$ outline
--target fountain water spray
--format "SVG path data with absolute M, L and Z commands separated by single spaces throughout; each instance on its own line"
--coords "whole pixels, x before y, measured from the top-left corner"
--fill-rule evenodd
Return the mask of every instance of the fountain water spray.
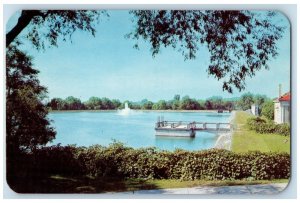
M 119 111 L 119 115 L 129 115 L 131 111 L 132 110 L 128 107 L 128 103 L 126 101 L 125 106 L 125 108 Z

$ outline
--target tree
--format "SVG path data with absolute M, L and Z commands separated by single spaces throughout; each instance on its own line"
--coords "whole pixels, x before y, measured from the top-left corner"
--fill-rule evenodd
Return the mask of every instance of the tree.
M 111 100 L 105 97 L 101 99 L 102 104 L 101 108 L 105 110 L 113 109 L 113 104 Z
M 90 32 L 94 36 L 96 31 L 94 22 L 98 22 L 101 13 L 102 14 L 107 15 L 105 11 L 85 10 L 22 10 L 19 18 L 17 23 L 6 35 L 6 47 L 8 47 L 18 36 L 22 31 L 30 25 L 26 38 L 38 49 L 44 49 L 46 45 L 51 46 L 58 46 L 58 39 L 60 38 L 64 41 L 71 38 L 72 34 L 77 30 L 80 30 Z
M 82 104 L 80 99 L 78 98 L 72 97 L 74 96 L 70 96 L 65 99 L 65 103 L 67 104 L 67 109 L 70 110 L 79 110 L 84 109 L 84 105 Z
M 6 112 L 7 110 L 6 119 L 6 137 L 8 157 L 12 159 L 11 154 L 17 153 L 23 150 L 31 150 L 52 140 L 55 138 L 55 130 L 50 125 L 50 121 L 47 117 L 48 110 L 42 101 L 46 96 L 47 90 L 45 87 L 41 86 L 37 77 L 39 71 L 33 68 L 32 57 L 21 51 L 15 46 L 10 46 L 7 48 L 6 61 Z
M 200 108 L 200 104 L 194 99 L 189 98 L 188 96 L 184 96 L 181 101 L 180 105 L 180 109 L 187 110 L 199 110 Z
M 203 100 L 198 100 L 198 102 L 200 106 L 200 110 L 206 109 L 205 108 L 205 101 Z
M 211 101 L 210 100 L 206 100 L 204 104 L 204 106 L 206 110 L 210 110 L 213 109 L 213 105 Z
M 111 100 L 113 107 L 113 109 L 117 109 L 121 107 L 120 106 L 123 104 L 117 99 L 113 99 Z
M 243 94 L 238 102 L 238 106 L 243 110 L 246 110 L 251 109 L 251 105 L 254 104 L 254 98 L 253 94 L 252 94 L 248 92 L 248 93 Z
M 165 100 L 159 100 L 157 103 L 153 104 L 152 109 L 155 110 L 166 110 L 167 108 L 167 104 Z
M 95 110 L 98 109 L 98 110 L 102 108 L 101 107 L 102 103 L 100 98 L 96 97 L 90 97 L 89 99 L 85 104 L 86 108 L 89 109 Z
M 261 114 L 267 118 L 271 120 L 274 120 L 274 105 L 273 101 L 269 100 L 270 101 L 266 101 L 262 106 Z
M 174 110 L 176 110 L 180 109 L 180 100 L 173 100 L 172 102 L 172 106 L 170 107 Z
M 51 99 L 51 100 L 48 105 L 52 110 L 64 110 L 65 106 L 65 101 L 63 99 L 59 98 L 55 98 Z
M 17 48 L 21 44 L 17 39 L 18 35 L 27 27 L 27 37 L 36 49 L 43 49 L 47 46 L 57 46 L 59 38 L 64 41 L 71 38 L 72 34 L 77 30 L 81 30 L 89 32 L 95 35 L 94 21 L 99 17 L 99 11 L 82 11 L 78 10 L 68 11 L 31 11 L 22 11 L 17 23 L 6 35 L 6 122 L 7 180 L 9 182 L 16 178 L 18 171 L 25 175 L 27 169 L 22 168 L 22 163 L 30 161 L 23 158 L 27 155 L 19 152 L 32 152 L 36 148 L 44 145 L 55 138 L 55 130 L 50 126 L 50 121 L 47 117 L 48 112 L 43 100 L 46 97 L 47 89 L 41 85 L 37 77 L 38 71 L 33 68 L 32 58 L 22 51 Z
M 230 101 L 226 101 L 224 105 L 224 107 L 225 109 L 230 111 L 234 109 L 234 102 Z
M 32 58 L 17 48 L 21 44 L 17 39 L 18 35 L 26 28 L 28 32 L 26 36 L 37 49 L 43 49 L 47 46 L 57 46 L 59 38 L 64 41 L 71 39 L 72 34 L 77 30 L 81 30 L 89 32 L 95 35 L 94 23 L 99 19 L 100 14 L 106 14 L 105 11 L 94 11 L 72 10 L 67 11 L 57 10 L 23 10 L 16 25 L 6 34 L 6 73 L 7 79 L 6 88 L 7 126 L 6 130 L 7 136 L 7 150 L 17 150 L 21 148 L 33 148 L 45 144 L 50 141 L 55 137 L 55 130 L 50 126 L 50 122 L 47 118 L 47 110 L 42 101 L 45 97 L 47 92 L 46 88 L 40 85 L 37 77 L 38 71 L 32 67 Z M 57 101 L 53 101 L 56 105 L 58 109 Z
M 153 102 L 149 101 L 146 101 L 146 102 L 141 105 L 143 105 L 142 108 L 147 110 L 151 110 L 153 106 Z
M 263 68 L 268 69 L 267 62 L 278 55 L 276 43 L 280 39 L 285 28 L 272 20 L 277 14 L 276 12 L 263 12 L 212 10 L 135 10 L 130 12 L 134 17 L 135 29 L 126 36 L 137 41 L 141 38 L 151 43 L 151 50 L 153 56 L 157 55 L 162 47 L 171 47 L 178 50 L 184 57 L 184 59 L 194 59 L 201 46 L 205 46 L 210 51 L 210 63 L 208 67 L 208 74 L 219 80 L 223 79 L 223 90 L 232 93 L 234 87 L 240 91 L 245 89 L 245 78 L 252 77 Z M 138 48 L 138 43 L 134 46 Z
M 176 94 L 176 96 L 175 94 L 173 100 L 176 101 L 180 101 L 180 95 Z
M 212 106 L 212 109 L 224 109 L 224 106 L 222 97 L 216 96 L 214 96 L 207 99 L 211 102 Z
M 260 107 L 262 106 L 264 102 L 268 100 L 268 98 L 264 95 L 263 95 L 258 94 L 254 96 L 255 103 Z
M 140 102 L 128 102 L 128 104 L 129 108 L 134 109 L 141 109 L 142 108 L 142 104 L 141 106 Z

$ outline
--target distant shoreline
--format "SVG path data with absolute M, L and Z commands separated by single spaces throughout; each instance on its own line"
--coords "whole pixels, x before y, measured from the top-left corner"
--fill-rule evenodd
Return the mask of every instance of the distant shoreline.
M 217 110 L 153 110 L 131 109 L 131 111 L 144 112 L 174 112 L 191 113 L 189 112 L 198 113 L 204 112 L 202 113 L 216 113 L 219 111 Z M 120 109 L 116 110 L 49 110 L 49 113 L 53 113 L 68 112 L 72 113 L 81 112 L 115 112 L 120 111 L 123 109 Z M 222 112 L 224 113 L 229 113 L 229 111 L 227 110 L 225 111 Z

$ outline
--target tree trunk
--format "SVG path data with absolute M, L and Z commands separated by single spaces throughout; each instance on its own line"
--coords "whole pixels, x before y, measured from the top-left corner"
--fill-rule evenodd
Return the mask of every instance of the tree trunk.
M 41 14 L 40 11 L 34 10 L 24 10 L 26 11 L 22 11 L 21 16 L 20 16 L 16 25 L 13 29 L 6 34 L 6 47 L 8 47 L 14 40 L 19 34 L 30 22 L 33 18 L 33 17 L 37 16 Z

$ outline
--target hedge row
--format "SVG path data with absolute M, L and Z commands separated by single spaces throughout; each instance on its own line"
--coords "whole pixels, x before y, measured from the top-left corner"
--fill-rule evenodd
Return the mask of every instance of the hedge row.
M 218 180 L 249 179 L 257 180 L 290 178 L 290 156 L 286 153 L 272 153 L 252 152 L 241 154 L 234 153 L 226 150 L 215 149 L 200 151 L 188 151 L 178 150 L 174 152 L 165 151 L 161 151 L 155 148 L 147 148 L 135 149 L 127 147 L 119 143 L 113 143 L 109 147 L 105 147 L 97 145 L 88 148 L 71 146 L 67 146 L 63 147 L 58 145 L 39 149 L 17 161 L 16 170 L 21 170 L 26 174 L 34 174 L 38 176 L 53 174 L 78 175 L 89 175 L 97 177 L 145 178 L 170 179 L 192 180 L 197 179 Z
M 254 118 L 249 118 L 247 121 L 247 125 L 250 130 L 254 130 L 258 133 L 274 133 L 286 136 L 289 136 L 290 134 L 290 128 L 289 124 L 276 124 L 272 121 L 267 121 L 258 117 Z

